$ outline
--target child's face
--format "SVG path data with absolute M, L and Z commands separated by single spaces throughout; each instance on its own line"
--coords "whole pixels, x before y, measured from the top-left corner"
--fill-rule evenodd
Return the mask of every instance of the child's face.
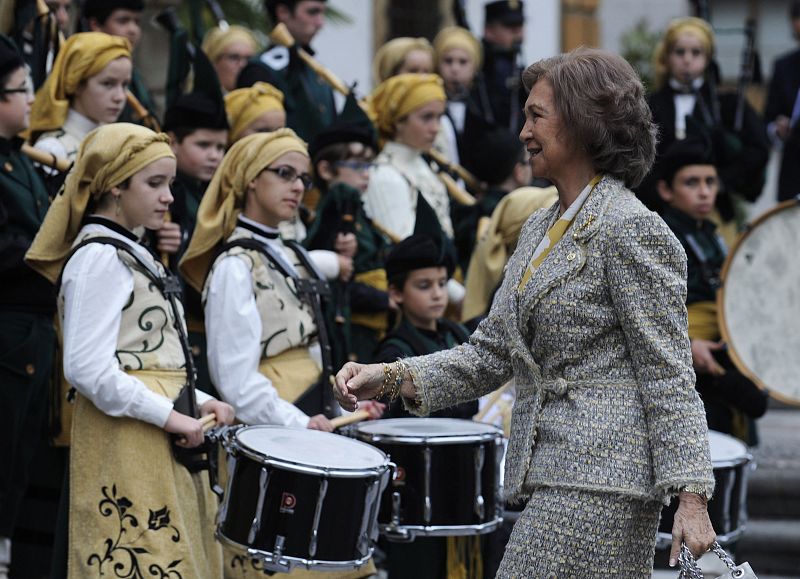
M 107 64 L 98 74 L 88 78 L 79 85 L 72 100 L 72 107 L 79 113 L 95 122 L 100 124 L 113 123 L 117 121 L 127 101 L 127 89 L 131 81 L 132 63 L 128 57 L 120 57 Z
M 678 35 L 676 42 L 669 52 L 668 57 L 668 65 L 671 75 L 680 82 L 687 84 L 695 79 L 700 77 L 704 74 L 708 61 L 704 44 L 698 36 L 689 32 L 685 32 Z
M 102 25 L 95 23 L 92 27 L 93 30 L 104 32 L 111 35 L 123 37 L 128 39 L 132 48 L 136 48 L 141 36 L 141 12 L 131 10 L 123 8 L 119 8 L 112 11 L 110 15 Z
M 390 288 L 390 293 L 393 300 L 401 306 L 403 313 L 413 325 L 420 327 L 429 326 L 443 316 L 448 304 L 448 297 L 446 287 L 448 279 L 447 271 L 444 266 L 418 269 L 410 272 L 402 289 Z
M 154 161 L 132 176 L 126 188 L 112 187 L 111 195 L 119 195 L 119 211 L 116 218 L 119 223 L 130 230 L 143 226 L 149 229 L 156 230 L 160 228 L 171 203 L 174 199 L 171 193 L 170 187 L 176 172 L 176 161 L 170 157 L 165 157 Z
M 4 95 L 4 99 L 0 99 L 0 136 L 9 139 L 13 137 L 28 126 L 30 110 L 34 99 L 32 89 L 24 92 L 9 92 Z M 29 88 L 25 67 L 21 67 L 9 76 L 5 89 L 16 91 Z
M 205 182 L 210 181 L 221 162 L 224 155 L 227 141 L 227 130 L 198 129 L 185 137 L 179 144 L 174 138 L 171 145 L 177 159 L 178 170 L 192 178 Z
M 332 176 L 328 183 L 329 187 L 339 183 L 345 184 L 356 189 L 363 194 L 367 190 L 369 183 L 370 171 L 374 157 L 374 150 L 359 143 L 350 143 L 351 155 L 346 159 L 332 163 Z
M 441 57 L 439 63 L 439 72 L 445 84 L 448 94 L 457 94 L 463 92 L 471 87 L 476 71 L 476 65 L 468 51 L 462 48 L 455 47 L 444 52 Z
M 277 227 L 281 222 L 294 218 L 302 201 L 305 190 L 304 181 L 312 181 L 308 174 L 310 161 L 308 157 L 298 152 L 291 151 L 281 156 L 259 174 L 248 186 L 244 211 L 244 216 L 271 227 Z
M 697 220 L 706 219 L 713 208 L 719 188 L 719 183 L 716 169 L 714 165 L 687 165 L 679 170 L 673 178 L 671 188 L 663 180 L 659 182 L 659 192 L 663 200 L 674 208 Z

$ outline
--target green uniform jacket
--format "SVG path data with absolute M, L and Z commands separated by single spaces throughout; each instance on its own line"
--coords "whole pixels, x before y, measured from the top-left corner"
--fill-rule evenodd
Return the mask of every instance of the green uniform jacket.
M 300 137 L 308 142 L 312 141 L 318 131 L 332 123 L 336 114 L 332 90 L 329 85 L 300 59 L 295 51 L 282 46 L 272 46 L 256 58 L 252 59 L 240 74 L 237 83 L 238 87 L 248 87 L 259 81 L 268 82 L 283 91 L 285 96 L 284 105 L 287 115 L 287 126 L 293 129 Z M 303 47 L 307 52 L 313 55 L 313 50 L 309 47 Z

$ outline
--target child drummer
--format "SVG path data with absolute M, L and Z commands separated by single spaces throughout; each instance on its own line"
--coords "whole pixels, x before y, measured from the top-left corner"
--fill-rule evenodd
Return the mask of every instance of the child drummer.
M 318 308 L 324 279 L 305 249 L 295 242 L 282 242 L 278 232 L 279 224 L 295 215 L 305 192 L 311 185 L 307 147 L 290 128 L 250 135 L 236 142 L 227 153 L 200 204 L 195 232 L 180 267 L 187 282 L 203 294 L 210 374 L 217 391 L 240 412 L 239 419 L 248 424 L 270 424 L 330 431 L 334 429 L 328 417 L 335 412 L 324 397 L 330 393 L 325 327 Z M 371 562 L 357 572 L 325 574 L 333 578 L 360 578 L 375 572 Z M 226 577 L 241 575 L 230 565 L 226 564 Z M 295 570 L 289 576 L 304 576 L 310 572 Z

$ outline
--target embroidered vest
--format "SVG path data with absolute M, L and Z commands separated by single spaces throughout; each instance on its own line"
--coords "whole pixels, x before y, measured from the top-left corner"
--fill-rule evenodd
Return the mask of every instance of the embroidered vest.
M 133 276 L 134 287 L 126 304 L 123 308 L 119 334 L 115 354 L 121 369 L 125 371 L 164 369 L 185 369 L 185 360 L 178 333 L 174 326 L 175 318 L 170 304 L 142 270 L 140 265 L 125 251 L 118 249 L 117 253 L 120 259 L 130 270 Z M 102 234 L 90 233 L 78 236 L 72 247 L 91 237 L 102 237 Z M 60 319 L 63 321 L 64 298 L 61 294 L 58 301 Z M 152 259 L 145 258 L 163 275 L 163 266 Z M 185 323 L 182 306 L 180 304 L 181 323 Z
M 262 326 L 261 344 L 262 358 L 268 358 L 297 347 L 308 347 L 317 334 L 317 328 L 311 308 L 299 298 L 293 280 L 286 277 L 258 251 L 239 247 L 234 247 L 220 254 L 213 264 L 203 292 L 203 302 L 206 303 L 208 283 L 213 275 L 216 265 L 221 259 L 231 256 L 237 256 L 246 263 L 251 273 L 252 287 Z M 284 246 L 290 262 L 304 278 L 311 277 L 292 249 Z M 243 238 L 254 238 L 250 232 L 237 227 L 227 241 L 232 241 Z

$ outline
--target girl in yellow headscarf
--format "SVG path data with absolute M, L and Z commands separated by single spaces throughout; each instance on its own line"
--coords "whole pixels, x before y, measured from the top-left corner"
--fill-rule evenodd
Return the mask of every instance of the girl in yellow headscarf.
M 63 191 L 54 202 L 25 259 L 30 266 L 53 282 L 60 280 L 58 304 L 63 337 L 64 374 L 76 391 L 70 459 L 69 538 L 68 577 L 72 579 L 146 569 L 158 574 L 215 579 L 223 573 L 221 551 L 213 536 L 216 502 L 206 473 L 192 470 L 174 458 L 170 435 L 178 436 L 174 445 L 187 450 L 204 442 L 203 425 L 197 417 L 214 413 L 218 424 L 231 424 L 234 409 L 203 393 L 184 387 L 191 379 L 187 369 L 188 344 L 179 300 L 170 300 L 163 267 L 137 240 L 133 232 L 136 227 L 159 228 L 172 199 L 169 187 L 177 169 L 167 136 L 133 124 L 119 123 L 98 128 L 85 137 Z M 175 406 L 178 396 L 187 404 L 186 409 Z
M 384 145 L 376 160 L 364 199 L 366 211 L 377 224 L 398 241 L 414 233 L 418 200 L 420 194 L 433 209 L 445 234 L 452 239 L 453 228 L 450 218 L 450 204 L 446 189 L 423 156 L 433 145 L 440 128 L 440 119 L 445 109 L 445 94 L 441 78 L 432 74 L 399 74 L 381 83 L 372 94 L 370 104 L 375 122 Z
M 376 83 L 380 83 L 395 75 L 407 73 L 431 73 L 434 69 L 434 53 L 433 48 L 428 40 L 424 38 L 404 37 L 398 37 L 389 41 L 379 48 L 375 55 L 373 62 L 373 74 Z
M 228 151 L 201 202 L 194 234 L 180 266 L 186 281 L 203 294 L 210 375 L 217 390 L 236 410 L 238 419 L 247 424 L 270 424 L 330 431 L 333 427 L 324 414 L 323 388 L 329 389 L 327 354 L 319 348 L 325 332 L 324 322 L 318 319 L 309 301 L 298 288 L 298 279 L 322 281 L 322 275 L 305 249 L 295 242 L 280 240 L 277 225 L 295 215 L 305 193 L 311 185 L 310 162 L 305 143 L 290 129 L 283 128 L 270 133 L 258 133 L 240 139 Z M 356 578 L 368 576 L 375 571 L 371 563 L 357 572 L 324 574 L 333 578 Z M 226 577 L 237 576 L 233 565 L 226 565 Z M 322 575 L 296 570 L 288 576 Z
M 74 161 L 81 141 L 92 130 L 100 125 L 117 121 L 127 101 L 127 88 L 131 80 L 132 69 L 131 48 L 127 39 L 98 32 L 87 32 L 71 35 L 61 48 L 55 61 L 52 72 L 37 93 L 30 115 L 30 140 L 35 147 L 62 159 Z
M 268 83 L 258 81 L 251 87 L 233 90 L 225 96 L 225 106 L 230 126 L 229 137 L 229 144 L 232 144 L 241 138 L 259 132 L 270 132 L 284 127 L 286 123 L 286 113 L 283 105 L 284 93 Z
M 236 25 L 231 25 L 225 30 L 215 27 L 209 30 L 203 41 L 202 49 L 208 56 L 218 76 L 221 85 L 224 91 L 228 92 L 236 89 L 238 75 L 258 48 L 255 38 L 250 30 L 244 27 Z
M 713 66 L 715 39 L 711 26 L 703 20 L 692 17 L 673 19 L 654 53 L 655 74 L 655 91 L 648 98 L 654 121 L 659 128 L 656 163 L 650 175 L 640 187 L 638 194 L 651 209 L 661 210 L 665 209 L 656 189 L 661 158 L 672 143 L 685 138 L 690 131 L 707 133 L 713 143 L 715 162 L 724 194 L 717 197 L 715 221 L 721 226 L 720 233 L 730 245 L 735 241 L 743 212 L 742 201 L 755 201 L 762 191 L 766 166 L 769 159 L 770 146 L 765 126 L 758 114 L 744 99 L 741 110 L 737 94 L 720 90 Z M 737 126 L 737 117 L 740 113 L 741 125 Z

